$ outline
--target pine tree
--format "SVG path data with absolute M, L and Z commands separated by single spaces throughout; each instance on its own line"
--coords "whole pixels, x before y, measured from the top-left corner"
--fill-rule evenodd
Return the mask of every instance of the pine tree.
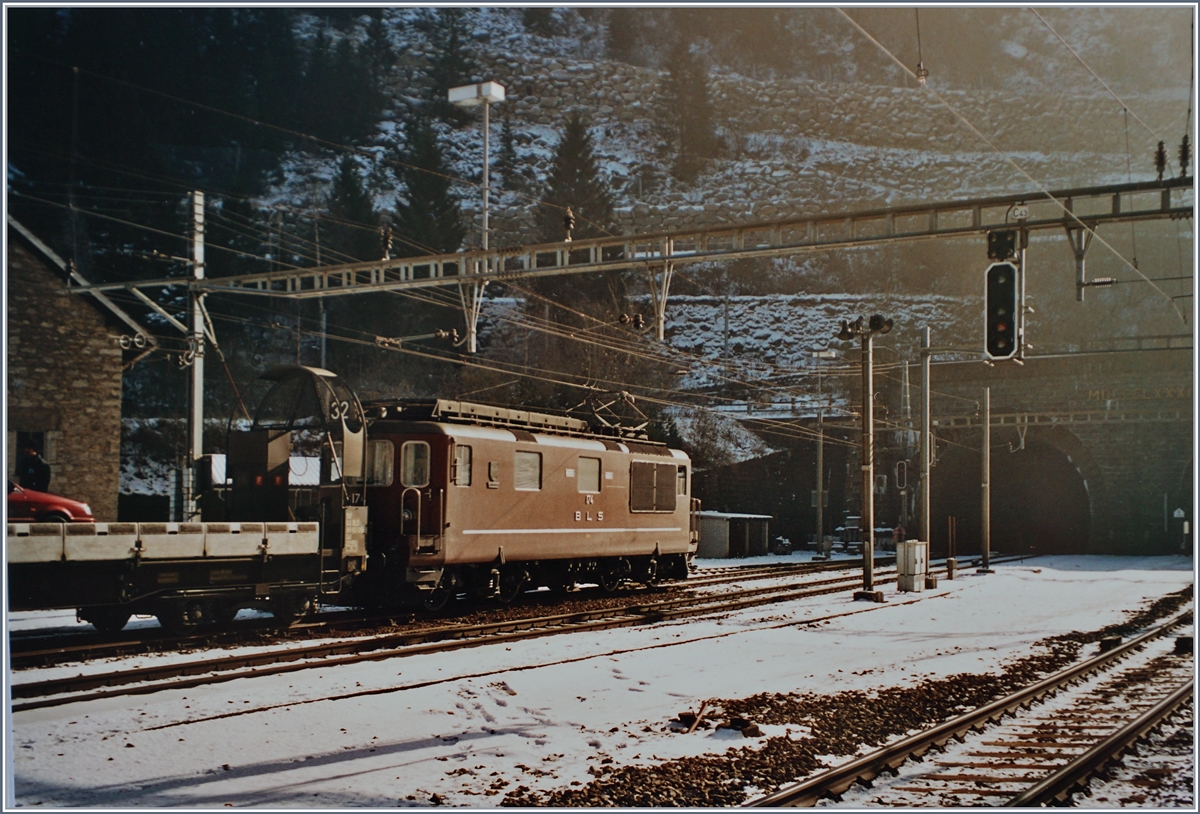
M 463 34 L 465 10 L 461 8 L 449 7 L 437 10 L 430 39 L 436 51 L 431 66 L 432 89 L 430 98 L 439 117 L 463 120 L 463 110 L 448 103 L 447 96 L 450 88 L 468 83 L 473 80 L 478 69 L 475 61 L 468 48 Z
M 396 54 L 388 35 L 388 27 L 384 20 L 385 9 L 379 8 L 373 8 L 368 12 L 371 18 L 367 31 L 367 41 L 365 45 L 367 64 L 377 83 L 381 84 L 394 66 Z
M 610 10 L 607 33 L 607 52 L 610 59 L 633 64 L 633 57 L 638 44 L 639 26 L 639 11 L 633 8 L 617 7 Z
M 572 239 L 604 236 L 612 232 L 614 225 L 612 196 L 604 180 L 600 177 L 591 138 L 581 114 L 577 112 L 567 118 L 562 137 L 554 155 L 547 185 L 542 194 L 538 220 L 542 240 L 549 242 L 560 242 L 566 237 L 563 222 L 566 209 L 570 207 L 575 219 Z M 542 297 L 560 303 L 570 303 L 571 307 L 550 316 L 555 320 L 590 328 L 575 312 L 588 313 L 605 322 L 614 321 L 626 308 L 626 275 L 620 272 L 602 273 L 543 278 L 530 281 L 530 287 Z M 539 303 L 530 303 L 531 307 L 538 307 Z
M 702 167 L 705 159 L 712 156 L 716 143 L 713 127 L 713 112 L 708 90 L 708 71 L 702 60 L 693 54 L 688 43 L 682 39 L 673 46 L 669 56 L 666 94 L 676 133 L 678 148 L 675 169 L 676 177 L 687 180 L 694 179 Z
M 553 37 L 557 32 L 553 8 L 543 7 L 530 7 L 524 9 L 522 15 L 522 22 L 527 31 L 545 37 Z
M 521 191 L 524 187 L 522 175 L 520 175 L 514 137 L 511 125 L 511 118 L 505 114 L 502 124 L 498 154 L 493 166 L 496 173 L 499 177 L 499 186 L 506 191 L 515 192 Z
M 431 122 L 425 117 L 415 117 L 410 123 L 409 143 L 399 175 L 406 189 L 407 203 L 397 205 L 394 230 L 393 256 L 401 256 L 455 252 L 462 244 L 466 231 L 460 217 L 459 199 L 451 192 L 451 180 Z
M 346 155 L 340 161 L 328 204 L 330 224 L 322 230 L 322 243 L 325 248 L 323 263 L 330 264 L 377 259 L 382 256 L 379 238 L 374 226 L 377 218 L 370 196 L 364 189 L 360 179 L 357 164 L 352 156 Z
M 565 236 L 562 219 L 567 207 L 571 207 L 576 223 L 572 236 L 581 238 L 602 236 L 611 232 L 613 217 L 613 201 L 608 185 L 600 176 L 591 137 L 580 113 L 570 114 L 565 124 L 562 138 L 554 154 L 546 188 L 541 197 L 544 203 L 539 210 L 539 229 L 544 240 L 551 242 L 562 241 Z

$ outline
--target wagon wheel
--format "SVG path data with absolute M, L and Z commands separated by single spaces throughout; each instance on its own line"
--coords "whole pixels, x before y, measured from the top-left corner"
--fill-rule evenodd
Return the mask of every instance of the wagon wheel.
M 501 570 L 499 589 L 497 596 L 498 601 L 504 604 L 510 604 L 520 595 L 521 590 L 528 578 L 527 571 L 505 568 Z
M 81 618 L 93 625 L 96 630 L 103 633 L 115 633 L 121 631 L 130 619 L 132 615 L 127 609 L 117 607 L 92 608 L 87 610 L 86 614 L 81 614 Z
M 238 614 L 239 609 L 236 604 L 232 603 L 214 602 L 211 606 L 211 617 L 212 621 L 219 625 L 227 625 L 232 623 Z
M 172 602 L 164 609 L 156 614 L 161 626 L 172 634 L 179 635 L 187 633 L 210 621 L 209 609 L 206 605 L 195 601 L 188 602 L 182 601 Z
M 284 627 L 289 627 L 296 623 L 312 609 L 312 604 L 307 596 L 285 596 L 271 602 L 269 608 L 277 624 Z

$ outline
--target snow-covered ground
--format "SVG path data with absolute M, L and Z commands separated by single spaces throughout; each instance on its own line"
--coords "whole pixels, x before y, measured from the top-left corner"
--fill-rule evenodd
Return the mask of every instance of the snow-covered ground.
M 787 733 L 784 726 L 763 726 L 763 737 L 745 739 L 733 730 L 698 730 L 688 735 L 668 727 L 672 718 L 712 698 L 739 698 L 762 692 L 834 692 L 913 684 L 954 673 L 995 671 L 1046 637 L 1075 630 L 1090 631 L 1124 619 L 1126 612 L 1193 583 L 1193 562 L 1186 558 L 1079 557 L 1047 557 L 998 567 L 992 576 L 967 572 L 931 591 L 901 595 L 889 586 L 885 605 L 855 604 L 847 594 L 784 603 L 699 621 L 691 620 L 633 629 L 572 635 L 218 684 L 209 687 L 22 712 L 12 716 L 17 803 L 23 806 L 263 806 L 288 807 L 460 805 L 491 808 L 519 784 L 536 791 L 588 783 L 592 766 L 648 765 L 689 755 L 718 754 Z

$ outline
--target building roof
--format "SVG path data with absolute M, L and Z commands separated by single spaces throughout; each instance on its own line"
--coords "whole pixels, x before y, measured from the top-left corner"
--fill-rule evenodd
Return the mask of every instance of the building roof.
M 45 260 L 57 270 L 67 286 L 75 285 L 87 285 L 88 281 L 72 268 L 53 250 L 11 215 L 6 213 L 7 223 L 21 238 Z M 148 350 L 158 346 L 154 336 L 123 309 L 100 291 L 94 291 L 89 293 L 94 303 L 106 318 L 114 320 L 129 328 L 134 334 L 143 336 Z

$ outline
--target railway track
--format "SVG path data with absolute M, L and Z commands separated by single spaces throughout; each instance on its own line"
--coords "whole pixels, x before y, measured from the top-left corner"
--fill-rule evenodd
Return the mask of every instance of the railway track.
M 1060 803 L 1128 749 L 1192 701 L 1194 659 L 1189 636 L 1184 647 L 1168 639 L 1171 632 L 1192 621 L 1189 610 L 1138 637 L 996 701 L 746 804 L 750 807 L 810 807 L 823 798 L 846 794 L 848 806 L 1004 806 L 1027 807 Z
M 767 604 L 850 591 L 860 585 L 857 573 L 790 585 L 742 589 L 718 595 L 677 597 L 672 599 L 628 604 L 614 608 L 525 618 L 473 625 L 453 624 L 362 638 L 283 648 L 117 671 L 11 684 L 14 712 L 125 695 L 146 694 L 169 689 L 183 689 L 231 680 L 444 651 L 488 644 L 498 644 L 560 633 L 591 631 L 649 624 L 683 618 L 715 615 Z M 877 586 L 896 581 L 895 572 L 876 571 Z
M 435 618 L 414 609 L 403 609 L 386 613 L 359 611 L 324 612 L 314 618 L 282 630 L 273 619 L 242 620 L 228 629 L 211 628 L 189 635 L 172 634 L 160 628 L 146 628 L 124 634 L 81 633 L 77 632 L 41 634 L 34 632 L 10 635 L 10 662 L 12 669 L 21 670 L 79 661 L 109 658 L 192 648 L 262 644 L 266 640 L 317 636 L 374 627 L 395 628 Z M 684 582 L 668 584 L 668 590 L 682 590 L 734 582 L 860 569 L 861 559 L 834 562 L 785 564 L 712 570 L 718 573 L 698 575 Z M 884 567 L 894 564 L 894 558 L 876 558 L 877 565 Z M 616 603 L 629 600 L 627 595 L 604 598 Z

